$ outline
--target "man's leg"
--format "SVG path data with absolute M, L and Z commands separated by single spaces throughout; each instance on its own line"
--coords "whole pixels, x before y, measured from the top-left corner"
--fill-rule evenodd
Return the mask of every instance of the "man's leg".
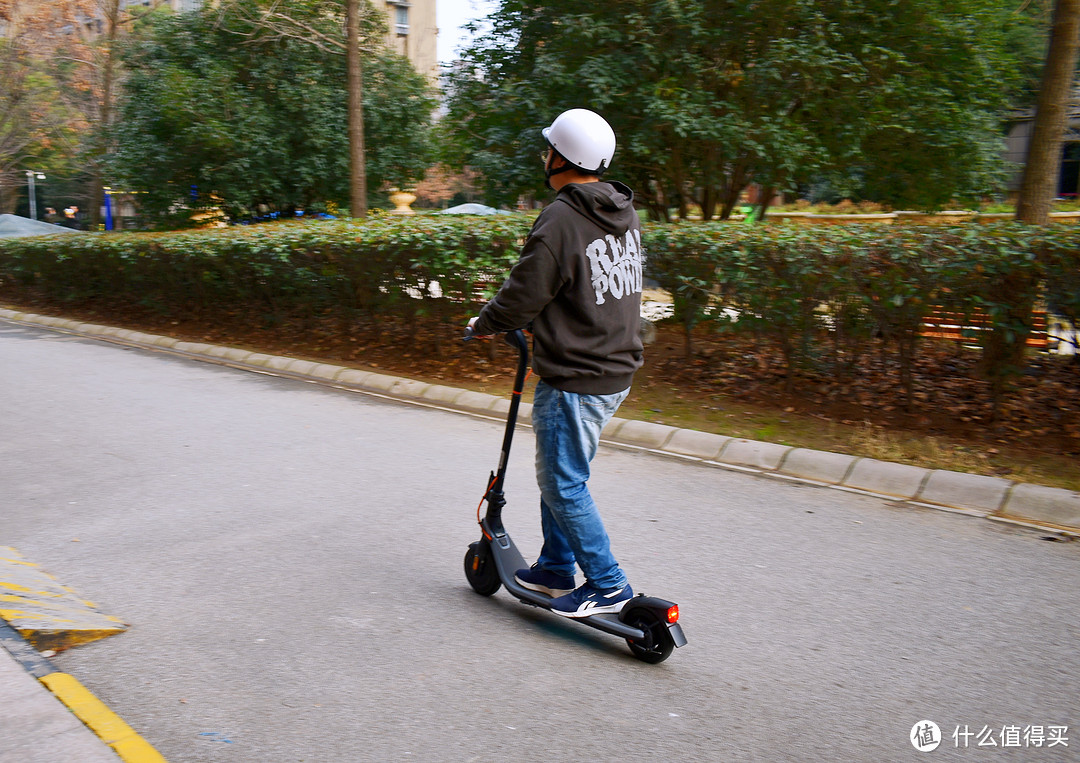
M 544 542 L 537 563 L 540 567 L 570 578 L 574 575 L 576 558 L 568 539 L 559 524 L 551 509 L 541 497 L 541 520 Z
M 628 394 L 628 390 L 614 395 L 581 395 L 560 391 L 540 381 L 537 386 L 533 407 L 533 426 L 537 442 L 537 476 L 542 498 L 542 519 L 545 535 L 545 544 L 539 562 L 541 566 L 563 574 L 574 558 L 591 585 L 599 589 L 621 588 L 626 585 L 626 577 L 611 552 L 609 539 L 598 510 L 586 484 L 590 474 L 590 463 L 596 452 L 601 431 Z

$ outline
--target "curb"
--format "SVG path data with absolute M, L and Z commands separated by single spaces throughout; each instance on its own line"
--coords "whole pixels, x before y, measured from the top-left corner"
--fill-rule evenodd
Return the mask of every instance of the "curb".
M 167 763 L 165 758 L 131 727 L 72 676 L 61 672 L 53 672 L 39 679 L 61 702 L 124 761 L 128 763 Z
M 58 670 L 11 626 L 0 620 L 0 648 L 5 649 L 17 663 L 47 689 L 73 714 L 122 760 L 128 763 L 167 763 L 166 759 L 131 727 L 94 695 L 73 676 Z
M 16 549 L 0 545 L 0 622 L 6 621 L 38 650 L 61 650 L 124 632 L 128 626 L 119 619 L 101 612 L 94 603 L 83 598 L 71 588 L 62 584 L 35 564 L 25 560 Z
M 731 437 L 615 417 L 601 435 L 606 443 L 692 460 L 699 463 L 834 488 L 1031 527 L 1080 538 L 1080 492 L 972 474 L 936 470 L 854 456 Z M 0 308 L 0 319 L 73 333 L 175 354 L 252 371 L 309 380 L 344 389 L 429 405 L 447 410 L 500 417 L 508 411 L 508 400 L 491 395 L 334 365 L 205 344 L 186 342 L 163 336 Z M 531 405 L 522 403 L 519 421 L 531 420 Z

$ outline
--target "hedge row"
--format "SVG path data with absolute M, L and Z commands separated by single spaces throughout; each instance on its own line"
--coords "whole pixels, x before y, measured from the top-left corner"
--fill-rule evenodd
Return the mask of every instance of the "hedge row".
M 1080 326 L 1080 233 L 1075 226 L 1034 227 L 1008 223 L 998 225 L 949 227 L 855 226 L 821 228 L 716 225 L 672 226 L 651 229 L 647 244 L 650 275 L 675 296 L 676 317 L 685 327 L 688 343 L 694 327 L 705 320 L 726 329 L 752 332 L 775 345 L 787 363 L 789 384 L 803 365 L 829 363 L 835 372 L 857 363 L 876 338 L 898 353 L 901 381 L 910 405 L 913 394 L 913 370 L 923 322 L 935 312 L 948 311 L 986 322 L 979 338 L 983 347 L 982 371 L 991 382 L 996 406 L 1010 378 L 1023 370 L 1026 340 L 1032 330 L 1035 311 L 1047 311 Z
M 935 307 L 969 315 L 981 312 L 989 324 L 983 335 L 983 368 L 999 396 L 1008 378 L 1022 369 L 1024 344 L 1036 309 L 1045 309 L 1080 325 L 1080 228 L 1073 226 L 1030 227 L 1016 224 L 952 227 L 851 226 L 839 227 L 752 226 L 718 223 L 646 226 L 646 273 L 674 296 L 676 317 L 685 327 L 688 344 L 695 328 L 705 322 L 723 330 L 751 332 L 776 346 L 787 362 L 791 381 L 806 364 L 832 363 L 838 370 L 853 365 L 878 338 L 899 354 L 901 383 L 912 394 L 912 367 L 919 345 L 920 324 Z M 30 291 L 73 302 L 135 300 L 166 315 L 211 315 L 221 310 L 254 312 L 271 320 L 329 313 L 415 323 L 421 315 L 440 321 L 459 321 L 491 295 L 515 260 L 530 220 L 520 217 L 453 219 L 427 216 L 364 222 L 303 223 L 167 234 L 84 234 L 0 241 L 0 290 L 14 296 Z
M 512 217 L 466 224 L 449 218 L 419 217 L 405 221 L 389 217 L 363 223 L 343 222 L 288 223 L 176 233 L 84 234 L 0 241 L 0 292 L 31 291 L 73 303 L 136 302 L 160 314 L 210 318 L 222 311 L 254 315 L 269 323 L 337 312 L 345 319 L 404 320 L 415 326 L 419 316 L 453 320 L 491 295 L 514 262 L 528 223 Z

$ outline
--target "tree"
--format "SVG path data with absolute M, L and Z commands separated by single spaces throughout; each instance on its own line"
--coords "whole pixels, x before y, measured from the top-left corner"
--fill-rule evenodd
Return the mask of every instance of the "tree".
M 117 74 L 115 44 L 120 31 L 129 27 L 134 16 L 120 6 L 119 0 L 22 0 L 0 6 L 0 16 L 6 24 L 4 83 L 12 86 L 1 98 L 27 106 L 25 86 L 32 82 L 35 93 L 47 86 L 51 103 L 41 108 L 33 108 L 23 113 L 22 132 L 26 134 L 50 135 L 43 147 L 48 157 L 37 151 L 33 157 L 38 169 L 55 168 L 68 178 L 81 175 L 83 188 L 79 195 L 79 203 L 90 210 L 91 224 L 95 224 L 102 195 L 101 166 L 107 147 L 108 126 L 111 120 Z M 23 75 L 32 71 L 29 80 Z
M 115 112 L 118 83 L 122 76 L 119 66 L 119 41 L 129 33 L 139 17 L 160 7 L 165 0 L 150 0 L 149 7 L 112 0 L 24 0 L 21 15 L 33 40 L 36 56 L 50 76 L 57 82 L 59 100 L 77 114 L 77 143 L 67 158 L 79 167 L 78 174 L 84 178 L 84 204 L 89 213 L 90 228 L 97 228 L 103 198 L 105 158 L 109 151 L 111 129 Z
M 133 41 L 125 57 L 127 76 L 113 169 L 128 185 L 146 190 L 141 202 L 147 210 L 163 215 L 171 209 L 219 207 L 238 217 L 264 206 L 279 210 L 312 209 L 329 201 L 342 205 L 351 198 L 346 63 L 341 53 L 258 22 L 257 5 L 236 3 L 205 11 L 154 19 L 143 37 Z M 427 134 L 433 102 L 424 79 L 401 57 L 384 51 L 366 56 L 365 131 L 368 138 L 366 192 L 372 192 L 385 185 L 403 185 L 423 175 L 430 153 Z M 338 31 L 336 20 L 315 16 L 309 19 L 314 30 L 333 37 Z
M 0 213 L 14 213 L 19 195 L 18 189 L 26 183 L 26 169 L 50 172 L 63 164 L 64 155 L 70 152 L 76 140 L 71 123 L 76 117 L 62 102 L 57 84 L 31 54 L 31 45 L 23 35 L 16 33 L 0 40 L 0 79 L 5 85 L 0 91 Z
M 995 116 L 1002 106 L 1000 82 L 1004 62 L 998 34 L 985 34 L 1006 12 L 1003 0 L 838 0 L 829 4 L 802 0 L 711 1 L 700 3 L 630 0 L 585 9 L 571 0 L 504 0 L 490 20 L 493 30 L 475 43 L 451 77 L 450 115 L 462 161 L 480 168 L 489 178 L 491 201 L 507 202 L 520 193 L 538 190 L 534 157 L 540 147 L 538 132 L 561 108 L 588 106 L 608 116 L 621 140 L 614 171 L 631 182 L 654 215 L 665 219 L 670 207 L 683 216 L 696 204 L 707 220 L 716 210 L 726 218 L 749 183 L 778 191 L 792 189 L 821 173 L 856 170 L 880 200 L 934 206 L 959 193 L 971 195 L 991 188 L 999 171 L 1000 135 Z
M 366 152 L 363 119 L 363 70 L 360 52 L 360 11 L 361 3 L 357 0 L 347 0 L 346 64 L 348 87 L 348 126 L 350 153 L 350 209 L 354 217 L 366 217 L 368 209 L 366 181 Z M 364 7 L 370 7 L 366 2 Z
M 97 228 L 100 216 L 99 207 L 104 195 L 105 184 L 102 172 L 105 157 L 109 151 L 110 134 L 112 129 L 115 103 L 116 82 L 118 74 L 118 63 L 117 44 L 121 26 L 126 20 L 119 0 L 98 0 L 98 10 L 104 18 L 104 34 L 98 39 L 94 61 L 97 71 L 99 83 L 98 97 L 94 105 L 97 112 L 96 129 L 91 132 L 90 156 L 91 189 L 90 220 L 92 228 Z
M 344 54 L 346 59 L 348 112 L 348 129 L 350 156 L 350 213 L 356 217 L 365 217 L 368 210 L 366 171 L 366 148 L 363 107 L 363 54 L 379 53 L 384 35 L 383 18 L 367 0 L 304 0 L 288 2 L 273 0 L 252 3 L 245 0 L 234 1 L 222 6 L 225 11 L 239 14 L 254 31 L 243 31 L 239 34 L 249 35 L 258 33 L 305 41 L 326 52 Z M 228 25 L 226 12 L 219 17 Z
M 1048 223 L 1051 203 L 1056 191 L 1062 142 L 1066 124 L 1066 116 L 1076 72 L 1077 53 L 1080 46 L 1080 0 L 1056 0 L 1048 51 L 1039 91 L 1034 125 L 1021 182 L 1016 214 L 1017 220 L 1033 224 L 1044 225 Z

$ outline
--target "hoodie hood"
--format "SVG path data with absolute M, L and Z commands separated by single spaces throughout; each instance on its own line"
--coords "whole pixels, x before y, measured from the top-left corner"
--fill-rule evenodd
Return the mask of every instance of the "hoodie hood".
M 607 232 L 624 231 L 637 219 L 637 214 L 633 206 L 633 191 L 621 182 L 615 181 L 598 181 L 590 183 L 570 183 L 561 189 L 555 201 L 564 202 Z

